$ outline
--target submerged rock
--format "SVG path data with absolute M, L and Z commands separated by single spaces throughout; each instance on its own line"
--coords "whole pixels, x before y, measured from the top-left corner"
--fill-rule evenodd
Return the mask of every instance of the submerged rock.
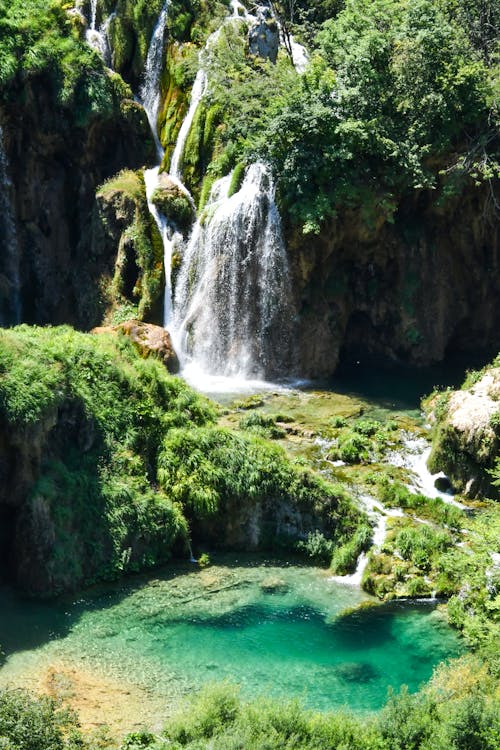
M 280 594 L 287 593 L 289 587 L 285 580 L 278 577 L 270 576 L 262 581 L 260 585 L 261 589 L 264 593 L 272 594 L 276 593 Z

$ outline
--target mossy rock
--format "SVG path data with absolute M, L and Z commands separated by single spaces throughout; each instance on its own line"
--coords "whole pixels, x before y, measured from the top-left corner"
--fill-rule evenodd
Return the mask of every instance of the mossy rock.
M 163 245 L 156 225 L 148 209 L 144 181 L 141 173 L 130 170 L 124 170 L 100 187 L 96 196 L 96 209 L 93 222 L 96 235 L 101 237 L 108 256 L 113 259 L 112 276 L 104 289 L 108 303 L 104 323 L 117 323 L 132 316 L 152 322 L 161 322 L 165 281 L 163 262 Z
M 161 213 L 178 227 L 182 232 L 187 232 L 191 226 L 195 218 L 195 212 L 188 196 L 168 175 L 162 174 L 160 176 L 158 185 L 153 192 L 151 200 L 158 210 Z

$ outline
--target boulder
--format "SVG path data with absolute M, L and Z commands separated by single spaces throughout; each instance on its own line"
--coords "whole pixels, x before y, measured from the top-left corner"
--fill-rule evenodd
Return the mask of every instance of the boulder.
M 162 362 L 170 373 L 175 374 L 179 372 L 179 360 L 173 348 L 171 338 L 169 332 L 160 326 L 132 319 L 119 324 L 115 326 L 104 326 L 93 329 L 92 333 L 96 334 L 107 333 L 115 334 L 121 333 L 129 337 L 143 358 L 154 356 Z

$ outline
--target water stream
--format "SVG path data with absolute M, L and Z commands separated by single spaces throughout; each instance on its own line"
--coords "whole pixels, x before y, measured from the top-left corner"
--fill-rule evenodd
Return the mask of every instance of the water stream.
M 156 146 L 159 165 L 163 157 L 163 150 L 158 136 L 157 125 L 160 102 L 160 80 L 163 67 L 165 40 L 165 30 L 168 13 L 169 0 L 166 0 L 153 31 L 148 51 L 142 85 L 140 89 L 140 99 L 146 112 Z
M 189 108 L 180 128 L 174 150 L 172 155 L 169 172 L 171 176 L 175 179 L 181 180 L 181 160 L 184 150 L 185 145 L 195 114 L 199 104 L 206 91 L 207 85 L 207 75 L 204 68 L 200 67 L 195 78 L 192 89 Z
M 109 24 L 116 15 L 116 13 L 110 14 L 103 22 L 99 28 L 97 28 L 97 0 L 91 0 L 90 17 L 89 26 L 85 35 L 87 43 L 101 55 L 106 65 L 111 65 L 111 52 L 109 43 L 108 32 Z

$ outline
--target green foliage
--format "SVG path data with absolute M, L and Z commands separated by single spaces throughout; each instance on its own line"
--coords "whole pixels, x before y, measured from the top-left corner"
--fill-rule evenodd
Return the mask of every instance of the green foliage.
M 244 178 L 245 164 L 242 162 L 238 162 L 235 167 L 232 174 L 231 180 L 228 191 L 228 198 L 237 192 L 238 192 L 242 184 Z
M 237 750 L 324 750 L 328 748 L 340 750 L 479 750 L 496 750 L 500 731 L 500 715 L 498 701 L 494 696 L 491 683 L 478 666 L 458 661 L 424 691 L 411 696 L 404 688 L 399 695 L 390 694 L 387 704 L 378 717 L 356 717 L 346 713 L 315 713 L 304 709 L 295 701 L 276 701 L 261 699 L 247 704 L 240 700 L 234 687 L 223 684 L 208 685 L 188 703 L 179 715 L 170 720 L 164 730 L 164 740 L 151 736 L 148 744 L 123 744 L 122 749 L 146 747 L 156 750 L 167 748 L 194 750 Z M 450 690 L 449 684 L 458 684 L 458 689 Z M 467 669 L 475 670 L 467 675 Z
M 302 224 L 305 231 L 318 231 L 325 220 L 334 216 L 340 208 L 358 207 L 368 226 L 391 220 L 400 196 L 404 191 L 438 186 L 440 162 L 449 177 L 455 168 L 457 175 L 478 174 L 478 180 L 488 179 L 499 171 L 495 140 L 490 123 L 496 119 L 491 97 L 495 74 L 477 55 L 456 15 L 445 12 L 433 0 L 415 0 L 409 3 L 398 0 L 350 0 L 343 11 L 325 23 L 317 38 L 317 50 L 306 73 L 277 100 L 276 107 L 258 150 L 274 164 L 284 205 L 295 221 Z M 454 153 L 455 167 L 450 164 L 449 153 Z
M 32 328 L 23 326 L 0 333 L 0 407 L 3 419 L 15 430 L 34 432 L 44 424 L 57 425 L 50 434 L 50 456 L 40 465 L 38 476 L 27 499 L 26 514 L 35 516 L 42 507 L 54 523 L 55 542 L 46 561 L 47 587 L 55 590 L 155 564 L 170 557 L 175 543 L 187 537 L 187 526 L 181 508 L 151 482 L 161 440 L 172 428 L 207 423 L 214 419 L 213 408 L 178 379 L 170 377 L 161 363 L 152 359 L 142 361 L 126 338 L 80 334 L 68 328 Z
M 234 169 L 232 190 L 236 190 L 243 173 L 244 165 L 251 156 L 256 142 L 267 126 L 273 101 L 292 84 L 297 77 L 287 56 L 279 57 L 277 65 L 248 56 L 246 26 L 242 23 L 232 23 L 224 26 L 205 61 L 210 83 L 208 91 L 196 114 L 187 140 L 183 157 L 183 174 L 187 185 L 194 194 L 203 198 L 200 203 L 205 204 L 209 187 L 202 184 L 204 177 L 210 178 L 210 183 Z
M 333 572 L 339 575 L 345 575 L 354 571 L 358 559 L 361 553 L 368 550 L 372 541 L 372 529 L 367 525 L 361 525 L 353 536 L 344 544 L 334 550 L 331 560 L 331 567 Z
M 300 541 L 297 545 L 297 549 L 305 554 L 313 560 L 319 563 L 327 565 L 331 560 L 335 546 L 331 539 L 327 539 L 320 531 L 317 530 L 309 533 L 305 541 Z
M 26 500 L 26 517 L 48 517 L 54 528 L 54 543 L 44 554 L 44 572 L 47 590 L 56 591 L 81 583 L 149 567 L 169 559 L 176 549 L 183 550 L 189 527 L 211 518 L 225 519 L 230 510 L 248 512 L 258 504 L 272 513 L 277 504 L 295 508 L 332 539 L 345 541 L 357 528 L 360 516 L 343 489 L 324 481 L 301 463 L 289 460 L 282 449 L 254 436 L 213 427 L 214 408 L 179 379 L 169 376 L 162 364 L 152 358 L 142 360 L 126 337 L 82 334 L 67 328 L 31 328 L 24 326 L 0 332 L 0 409 L 4 420 L 15 431 L 41 431 L 43 447 L 50 438 L 50 450 L 43 448 L 44 459 L 36 471 L 36 479 Z M 275 542 L 278 531 L 265 525 L 263 544 Z M 297 540 L 291 534 L 281 541 L 292 550 Z
M 241 429 L 247 430 L 271 439 L 280 439 L 285 437 L 286 433 L 284 429 L 276 424 L 276 417 L 272 415 L 266 415 L 258 412 L 254 412 L 240 419 L 239 425 Z
M 69 711 L 62 709 L 53 699 L 46 697 L 34 698 L 24 691 L 16 690 L 1 690 L 0 695 L 0 747 L 4 750 L 81 750 L 84 746 L 84 741 L 80 732 L 76 716 Z
M 7 99 L 16 85 L 21 85 L 24 77 L 44 76 L 47 91 L 53 98 L 54 105 L 69 112 L 76 126 L 85 126 L 94 116 L 111 117 L 116 110 L 117 104 L 124 92 L 117 89 L 115 79 L 107 75 L 101 57 L 84 42 L 81 26 L 66 11 L 60 0 L 48 3 L 43 0 L 10 0 L 0 6 L 0 99 Z
M 421 517 L 449 527 L 453 529 L 460 529 L 465 519 L 465 513 L 457 507 L 447 504 L 439 498 L 429 498 L 421 494 L 411 492 L 407 486 L 398 481 L 392 481 L 384 474 L 380 474 L 375 477 L 378 497 L 387 507 L 398 507 L 416 512 Z
M 187 195 L 180 190 L 168 190 L 160 188 L 155 189 L 151 198 L 153 204 L 157 207 L 159 211 L 171 221 L 175 223 L 177 227 L 183 231 L 187 231 L 191 225 L 194 217 L 190 201 Z
M 259 503 L 287 503 L 302 511 L 306 511 L 321 524 L 325 525 L 331 538 L 350 533 L 357 527 L 359 515 L 342 489 L 326 482 L 298 462 L 291 462 L 281 448 L 272 445 L 257 437 L 240 435 L 221 428 L 203 427 L 170 431 L 162 444 L 158 461 L 158 481 L 167 495 L 184 507 L 189 518 L 195 516 L 203 518 L 218 514 L 222 517 L 232 508 L 251 507 Z M 292 548 L 296 540 L 290 539 Z
M 347 463 L 358 463 L 368 461 L 371 444 L 368 438 L 359 434 L 349 432 L 345 432 L 340 435 L 338 439 L 338 455 L 341 460 Z

